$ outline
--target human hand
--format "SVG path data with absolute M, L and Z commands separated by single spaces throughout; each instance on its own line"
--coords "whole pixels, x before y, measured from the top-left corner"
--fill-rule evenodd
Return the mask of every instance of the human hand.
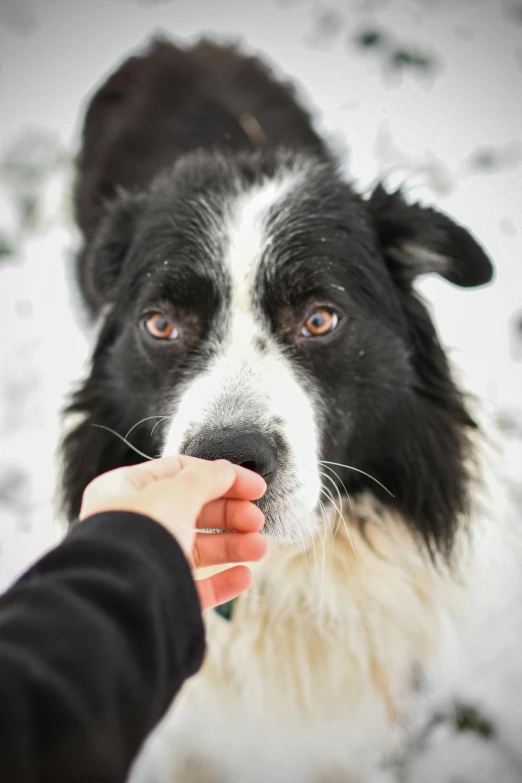
M 260 533 L 265 516 L 251 501 L 260 498 L 266 490 L 266 483 L 258 474 L 223 460 L 209 461 L 181 455 L 166 457 L 129 467 L 120 468 L 101 475 L 92 481 L 84 492 L 79 520 L 93 514 L 113 510 L 130 511 L 151 517 L 166 528 L 178 541 L 193 568 L 260 560 L 266 552 L 266 541 Z M 250 569 L 243 565 L 230 568 L 196 582 L 202 607 L 206 609 L 233 599 L 249 587 L 252 580 Z M 214 534 L 199 531 L 217 528 L 227 532 Z

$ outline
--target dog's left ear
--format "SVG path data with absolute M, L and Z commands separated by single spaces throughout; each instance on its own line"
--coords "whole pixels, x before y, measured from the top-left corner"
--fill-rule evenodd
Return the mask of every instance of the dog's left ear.
M 397 282 L 408 284 L 420 274 L 437 273 L 456 285 L 463 287 L 481 286 L 491 281 L 493 274 L 493 267 L 486 253 L 468 231 L 435 209 L 407 202 L 400 191 L 389 193 L 379 184 L 366 203 L 374 226 L 380 240 L 381 248 L 391 272 Z
M 96 315 L 104 305 L 111 301 L 120 272 L 134 236 L 136 221 L 142 210 L 143 196 L 139 194 L 132 194 L 121 192 L 118 197 L 108 204 L 90 243 L 84 247 L 78 258 L 77 265 L 77 273 L 80 286 L 84 299 L 92 315 Z

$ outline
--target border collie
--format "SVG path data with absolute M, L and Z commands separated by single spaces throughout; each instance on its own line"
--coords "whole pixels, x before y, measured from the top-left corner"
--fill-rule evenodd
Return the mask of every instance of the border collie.
M 362 197 L 340 175 L 337 163 L 290 86 L 278 81 L 263 63 L 232 48 L 204 41 L 188 49 L 157 40 L 147 51 L 126 61 L 96 92 L 87 110 L 75 192 L 76 214 L 85 241 L 78 262 L 78 280 L 97 335 L 88 376 L 76 392 L 68 412 L 80 415 L 64 441 L 64 498 L 70 520 L 77 516 L 84 487 L 99 473 L 151 457 L 180 452 L 208 459 L 225 458 L 263 474 L 269 489 L 259 504 L 265 513 L 270 554 L 255 569 L 254 588 L 235 602 L 229 620 L 211 611 L 206 618 L 209 648 L 204 669 L 187 684 L 161 729 L 168 748 L 155 781 L 226 783 L 367 781 L 407 730 L 444 659 L 447 642 L 469 604 L 486 530 L 477 507 L 476 447 L 480 430 L 452 373 L 430 315 L 413 286 L 418 275 L 435 272 L 459 287 L 481 286 L 492 279 L 492 264 L 472 234 L 435 209 L 409 202 L 400 191 L 390 193 L 381 185 Z

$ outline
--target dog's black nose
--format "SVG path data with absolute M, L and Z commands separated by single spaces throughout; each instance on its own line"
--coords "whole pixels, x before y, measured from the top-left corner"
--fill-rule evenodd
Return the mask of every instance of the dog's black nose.
M 269 436 L 255 430 L 222 429 L 217 431 L 203 433 L 195 437 L 183 451 L 187 455 L 209 460 L 225 459 L 235 464 L 242 466 L 255 472 L 262 476 L 268 485 L 274 476 L 278 459 L 278 451 L 275 441 Z

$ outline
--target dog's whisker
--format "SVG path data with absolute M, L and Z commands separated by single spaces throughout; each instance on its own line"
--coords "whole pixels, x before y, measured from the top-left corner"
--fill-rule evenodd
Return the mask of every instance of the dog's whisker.
M 336 483 L 332 477 L 322 471 L 320 471 L 320 475 L 324 478 L 331 482 L 336 490 L 339 501 L 339 508 L 337 509 L 341 514 L 342 512 L 342 497 L 339 489 Z
M 340 511 L 337 507 L 330 491 L 323 487 L 322 491 L 329 504 L 333 506 L 336 511 L 335 519 L 331 523 L 330 527 L 331 531 L 332 541 L 334 541 L 341 523 L 341 517 L 342 515 Z
M 308 571 L 310 571 L 310 567 L 308 559 L 306 545 L 304 535 L 300 530 L 299 533 L 299 537 L 304 558 L 306 566 Z
M 335 481 L 328 475 L 321 471 L 320 473 L 322 477 L 327 479 L 334 485 L 339 501 L 340 512 L 339 513 L 342 517 L 343 500 L 339 489 Z M 339 521 L 334 533 L 334 539 L 337 532 L 340 523 Z M 351 505 L 351 500 L 348 495 L 348 498 L 351 510 L 353 513 L 352 503 Z
M 318 502 L 321 508 L 321 511 L 323 519 L 325 529 L 327 529 L 330 527 L 329 523 L 328 514 L 326 508 L 324 504 L 321 500 L 322 499 L 318 498 Z
M 341 494 L 339 489 L 334 480 L 327 476 L 333 484 L 337 492 L 338 500 L 339 498 L 339 503 L 341 510 L 341 517 L 346 527 L 346 523 L 343 512 L 343 502 Z M 348 495 L 349 506 L 350 504 L 350 509 L 353 515 L 353 508 L 351 502 L 351 500 Z M 352 543 L 352 549 L 353 547 L 355 552 L 355 549 Z M 323 466 L 326 467 L 328 466 Z M 348 533 L 348 528 L 347 531 Z
M 153 434 L 155 429 L 162 421 L 167 420 L 172 418 L 172 416 L 164 416 L 154 425 L 151 431 L 151 437 Z
M 302 543 L 303 554 L 304 554 L 306 564 L 309 571 L 310 571 L 310 565 L 308 557 L 308 549 L 305 538 L 304 532 L 300 530 L 299 533 Z
M 322 468 L 323 467 L 332 472 L 334 476 L 338 479 L 344 491 L 349 503 L 351 512 L 353 513 L 353 505 L 350 496 L 344 483 L 337 472 L 333 468 L 326 464 L 322 464 Z
M 342 521 L 348 538 L 352 549 L 357 560 L 366 577 L 368 576 L 367 571 L 357 552 L 353 542 L 353 540 L 349 531 L 348 525 L 344 517 L 345 516 L 341 516 Z
M 354 516 L 354 511 L 352 501 L 344 483 L 340 477 L 334 469 L 326 465 L 322 465 L 324 467 L 333 472 L 333 473 L 340 482 L 344 490 L 349 503 L 350 509 L 352 516 Z M 341 518 L 345 525 L 346 531 L 350 539 L 351 544 L 355 554 L 355 548 L 352 542 L 345 519 L 343 513 L 339 519 L 336 527 L 335 534 L 337 533 L 340 524 Z M 341 505 L 342 503 L 341 498 L 339 490 L 338 491 L 339 498 Z
M 305 541 L 304 534 L 299 528 L 296 532 L 298 537 L 298 541 L 299 545 L 304 557 L 306 565 L 308 566 L 307 558 L 306 554 Z
M 324 522 L 325 526 L 330 533 L 332 543 L 334 543 L 335 537 L 335 532 L 333 528 L 333 522 L 325 507 L 324 502 L 323 504 L 319 497 L 318 500 L 325 512 L 324 516 Z M 324 492 L 324 487 L 322 487 L 321 491 L 331 504 L 331 499 Z
M 359 564 L 365 573 L 366 575 L 366 570 L 357 552 L 347 523 L 341 509 L 336 506 L 333 496 L 330 490 L 326 488 L 322 490 L 330 496 L 330 500 L 332 504 L 338 513 L 340 519 L 344 525 L 345 531 L 354 554 Z M 337 490 L 339 489 L 333 480 L 327 474 L 323 474 L 324 476 L 329 478 L 334 484 Z
M 373 476 L 370 474 L 353 466 L 348 465 L 341 463 L 323 460 L 318 463 L 324 466 L 333 465 L 352 470 L 366 476 L 371 479 L 387 492 L 391 497 L 394 497 L 393 493 L 384 485 Z
M 157 419 L 168 418 L 170 417 L 156 416 L 148 416 L 135 423 L 129 430 L 124 437 L 127 439 L 132 431 L 138 426 L 142 423 L 151 419 Z
M 97 424 L 91 424 L 91 426 L 105 430 L 109 432 L 117 437 L 121 440 L 130 448 L 138 454 L 148 460 L 154 460 L 155 458 L 151 456 L 147 455 L 138 449 L 132 444 L 123 436 L 119 433 L 112 429 L 106 426 Z
M 322 547 L 321 579 L 321 606 L 324 599 L 324 581 L 325 573 L 326 551 L 326 542 L 327 528 L 326 511 L 323 504 L 321 503 L 324 514 L 324 541 L 319 528 L 319 535 Z
M 332 505 L 337 513 L 337 517 L 339 517 L 341 512 L 337 505 L 336 506 L 335 500 L 329 488 L 323 486 L 321 489 L 321 492 L 328 501 L 329 504 Z M 336 529 L 333 533 L 334 537 L 335 536 Z
M 340 517 L 342 513 L 341 508 L 336 504 L 335 499 L 330 489 L 326 487 L 322 487 L 321 491 L 325 496 L 337 512 L 338 517 Z M 335 535 L 336 530 L 333 534 Z
M 323 540 L 320 530 L 319 532 L 319 538 L 322 549 L 321 561 L 320 578 L 320 605 L 322 609 L 324 598 L 324 581 L 325 559 L 325 549 Z
M 314 559 L 315 567 L 315 571 L 318 582 L 319 582 L 319 572 L 318 567 L 317 554 L 315 544 L 315 536 L 312 536 L 311 540 L 312 544 Z

